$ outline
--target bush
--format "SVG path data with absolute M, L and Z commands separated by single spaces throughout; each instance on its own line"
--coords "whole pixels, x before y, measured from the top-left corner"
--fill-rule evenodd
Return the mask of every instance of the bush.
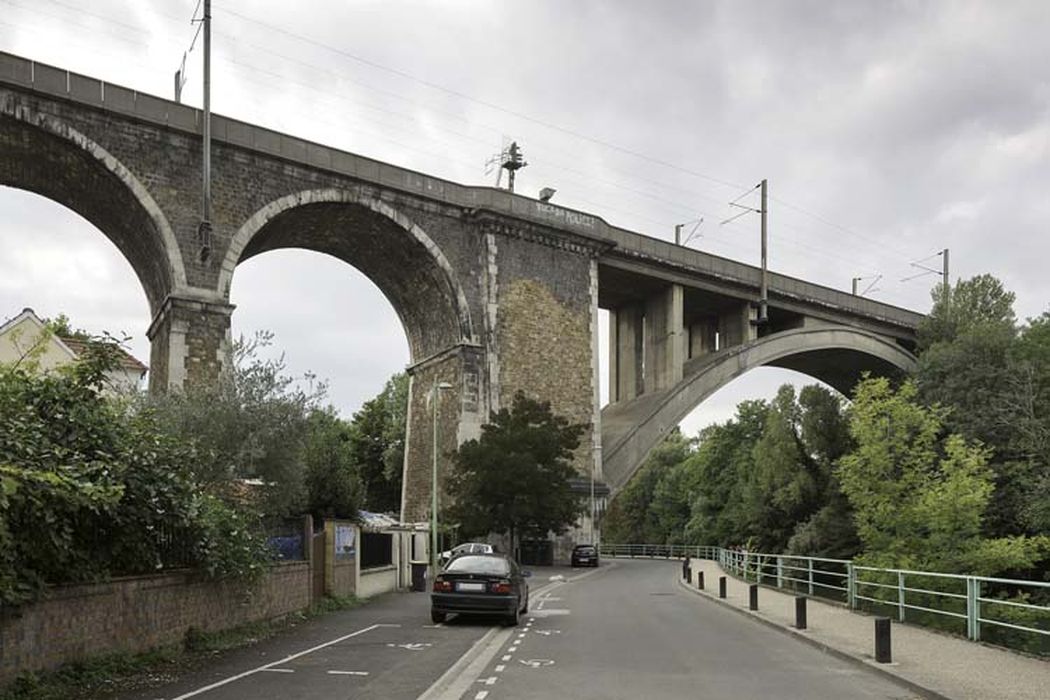
M 266 562 L 265 544 L 252 528 L 253 520 L 211 496 L 203 495 L 188 475 L 195 453 L 159 430 L 149 412 L 132 412 L 125 402 L 102 395 L 105 373 L 115 360 L 115 345 L 95 340 L 80 362 L 55 372 L 39 375 L 29 366 L 0 366 L 0 604 L 18 605 L 34 598 L 45 584 L 100 580 L 112 575 L 146 573 L 173 566 L 197 566 L 209 576 L 255 578 Z

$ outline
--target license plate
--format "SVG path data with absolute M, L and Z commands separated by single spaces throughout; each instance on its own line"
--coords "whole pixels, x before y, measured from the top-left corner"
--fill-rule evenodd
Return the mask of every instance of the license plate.
M 456 584 L 456 590 L 464 592 L 484 592 L 486 584 L 478 582 L 460 582 Z

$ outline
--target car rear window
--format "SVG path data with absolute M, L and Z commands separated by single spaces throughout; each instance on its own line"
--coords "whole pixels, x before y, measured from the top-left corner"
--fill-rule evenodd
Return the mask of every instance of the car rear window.
M 477 556 L 465 555 L 452 561 L 445 570 L 449 572 L 507 575 L 511 572 L 509 563 L 501 557 Z
M 592 546 L 581 546 L 576 548 L 578 552 L 584 554 L 593 554 L 596 549 Z

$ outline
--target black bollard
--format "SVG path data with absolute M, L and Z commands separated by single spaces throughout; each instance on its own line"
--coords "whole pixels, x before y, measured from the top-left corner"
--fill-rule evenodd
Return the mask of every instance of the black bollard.
M 807 598 L 803 596 L 796 596 L 795 601 L 795 614 L 796 620 L 795 625 L 797 629 L 807 629 Z
M 875 660 L 879 663 L 891 663 L 891 620 L 887 617 L 875 617 Z
M 684 573 L 684 579 L 687 583 L 691 583 L 692 577 L 691 567 L 687 566 L 686 565 Z
M 749 584 L 749 609 L 753 611 L 758 611 L 758 584 Z
M 719 598 L 726 598 L 727 579 L 724 575 L 719 578 Z
M 702 570 L 697 572 L 697 582 L 699 590 L 704 590 L 705 586 L 704 579 L 704 573 Z

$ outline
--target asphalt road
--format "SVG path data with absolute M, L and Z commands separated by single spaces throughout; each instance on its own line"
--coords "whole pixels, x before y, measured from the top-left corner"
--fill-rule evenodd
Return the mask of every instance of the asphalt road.
M 612 698 L 768 699 L 841 700 L 847 698 L 914 698 L 914 693 L 857 666 L 828 655 L 681 589 L 677 584 L 681 563 L 619 560 L 594 577 L 559 586 L 534 602 L 521 630 L 511 634 L 461 697 L 471 700 L 532 699 L 564 697 L 606 699 Z
M 428 595 L 407 593 L 384 596 L 359 609 L 330 615 L 252 647 L 223 656 L 220 660 L 167 686 L 125 696 L 129 700 L 358 699 L 488 700 L 571 697 L 578 698 L 802 699 L 913 698 L 914 694 L 873 673 L 828 655 L 681 589 L 676 581 L 681 565 L 676 562 L 618 560 L 588 572 L 538 569 L 531 583 L 530 611 L 519 628 L 502 628 L 497 619 L 451 619 L 443 625 L 430 625 Z M 567 573 L 569 579 L 550 581 Z
M 121 695 L 121 700 L 289 700 L 368 699 L 415 700 L 481 639 L 503 629 L 498 618 L 455 619 L 438 626 L 431 624 L 428 593 L 392 593 L 375 598 L 362 607 L 310 620 L 273 638 L 225 654 L 168 684 Z M 550 583 L 550 578 L 574 575 L 570 568 L 536 568 L 529 589 L 535 592 Z

